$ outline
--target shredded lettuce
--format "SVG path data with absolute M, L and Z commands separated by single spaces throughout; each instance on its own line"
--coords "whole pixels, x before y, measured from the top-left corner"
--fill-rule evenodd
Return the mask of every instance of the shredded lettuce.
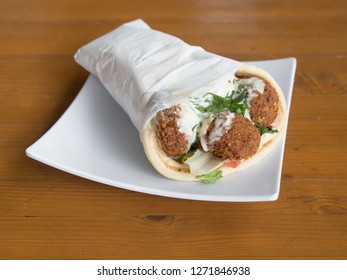
M 217 169 L 224 164 L 224 160 L 214 156 L 210 153 L 204 152 L 199 149 L 195 151 L 194 155 L 188 158 L 185 162 L 185 163 L 189 165 L 191 174 L 196 175 L 202 175 L 207 174 Z
M 194 155 L 194 151 L 190 150 L 185 154 L 184 154 L 180 160 L 183 165 L 188 159 Z

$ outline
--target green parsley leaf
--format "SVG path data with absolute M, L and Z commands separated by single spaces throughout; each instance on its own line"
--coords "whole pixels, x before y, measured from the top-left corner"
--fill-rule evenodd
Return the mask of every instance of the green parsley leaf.
M 203 113 L 209 112 L 208 111 L 208 109 L 200 105 L 195 107 L 197 108 L 196 109 Z
M 204 183 L 209 184 L 209 183 L 213 183 L 222 178 L 222 170 L 217 170 L 210 172 L 211 173 L 196 176 L 196 178 L 200 180 Z
M 204 95 L 211 95 L 212 97 L 211 103 L 206 107 L 200 106 L 202 105 L 196 106 L 196 109 L 203 113 L 219 113 L 227 111 L 234 112 L 243 116 L 244 116 L 246 110 L 248 106 L 246 98 L 247 96 L 246 92 L 241 92 L 238 90 L 236 94 L 233 90 L 233 92 L 225 97 L 222 97 L 213 93 L 208 93 Z
M 277 129 L 273 129 L 272 126 L 264 127 L 260 125 L 256 124 L 255 125 L 256 127 L 259 131 L 261 136 L 266 133 L 271 133 L 269 134 L 278 133 L 278 130 Z

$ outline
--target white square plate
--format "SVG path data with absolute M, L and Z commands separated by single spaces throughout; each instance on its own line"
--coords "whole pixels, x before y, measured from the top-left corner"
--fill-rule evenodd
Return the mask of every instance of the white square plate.
M 167 179 L 156 172 L 145 156 L 138 133 L 128 117 L 118 104 L 113 99 L 95 76 L 90 75 L 78 95 L 66 111 L 50 130 L 46 133 L 35 143 L 26 150 L 27 156 L 59 169 L 85 178 L 105 184 L 135 191 L 157 195 L 179 198 L 199 200 L 218 201 L 265 201 L 276 200 L 279 195 L 280 183 L 285 141 L 285 136 L 273 152 L 259 163 L 243 172 L 232 175 L 212 184 L 204 184 L 200 182 L 184 182 Z M 287 115 L 289 111 L 296 67 L 296 60 L 291 58 L 277 60 L 248 62 L 266 70 L 273 76 L 283 90 L 287 104 Z

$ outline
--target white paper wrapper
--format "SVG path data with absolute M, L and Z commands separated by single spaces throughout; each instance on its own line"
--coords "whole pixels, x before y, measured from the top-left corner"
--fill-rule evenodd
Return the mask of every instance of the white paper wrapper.
M 191 96 L 195 96 L 211 92 L 217 92 L 233 76 L 240 63 L 236 61 L 207 52 L 201 48 L 189 45 L 178 38 L 152 29 L 143 20 L 135 20 L 119 27 L 105 35 L 80 48 L 75 55 L 76 62 L 98 77 L 105 87 L 130 117 L 137 130 L 141 132 L 158 111 L 186 101 Z

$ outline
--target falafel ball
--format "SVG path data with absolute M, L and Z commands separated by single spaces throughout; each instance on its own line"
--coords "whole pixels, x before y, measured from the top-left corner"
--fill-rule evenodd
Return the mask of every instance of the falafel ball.
M 252 101 L 250 105 L 250 116 L 253 121 L 254 122 L 264 127 L 270 126 L 275 120 L 277 116 L 279 108 L 279 98 L 275 90 L 269 83 L 265 82 L 265 88 L 263 93 L 255 97 Z
M 224 160 L 240 160 L 248 158 L 256 153 L 260 144 L 260 134 L 258 130 L 249 119 L 237 114 L 228 112 L 224 112 L 217 115 L 212 121 L 205 135 L 205 136 L 210 144 L 209 151 L 214 155 Z M 233 114 L 231 124 L 223 127 L 223 123 L 225 123 L 230 115 L 228 114 Z M 223 133 L 222 136 L 213 141 L 213 135 L 219 134 L 222 128 Z
M 157 136 L 162 148 L 166 154 L 170 157 L 177 157 L 184 154 L 188 148 L 188 142 L 184 133 L 179 132 L 178 122 L 177 122 L 180 117 L 180 106 L 173 106 L 163 110 L 157 113 L 156 118 Z

